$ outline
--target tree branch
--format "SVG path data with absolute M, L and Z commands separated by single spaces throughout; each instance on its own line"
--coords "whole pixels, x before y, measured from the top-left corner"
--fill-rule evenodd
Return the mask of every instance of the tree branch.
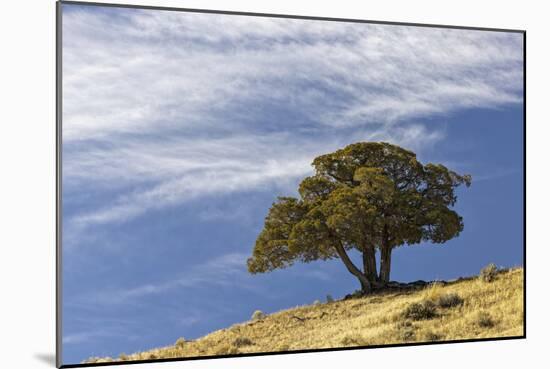
M 362 285 L 366 286 L 369 291 L 372 289 L 372 285 L 362 272 L 357 268 L 347 254 L 342 244 L 338 241 L 334 243 L 336 251 L 350 273 L 357 277 L 361 281 Z

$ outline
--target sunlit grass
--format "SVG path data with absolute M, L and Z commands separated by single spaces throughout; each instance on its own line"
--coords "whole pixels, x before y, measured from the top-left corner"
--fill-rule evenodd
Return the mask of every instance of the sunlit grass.
M 517 268 L 495 273 L 489 282 L 484 278 L 471 278 L 444 285 L 440 284 L 431 285 L 421 290 L 405 292 L 395 292 L 341 301 L 301 306 L 264 316 L 217 331 L 193 341 L 180 339 L 174 345 L 127 355 L 121 355 L 120 359 L 104 358 L 93 358 L 86 362 L 100 362 L 124 360 L 147 360 L 159 358 L 173 358 L 263 352 L 392 344 L 410 342 L 420 342 L 515 336 L 523 335 L 523 268 Z

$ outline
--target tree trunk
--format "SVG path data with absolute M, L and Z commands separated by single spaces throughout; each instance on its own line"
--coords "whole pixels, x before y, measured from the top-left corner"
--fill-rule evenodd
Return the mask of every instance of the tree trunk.
M 335 243 L 335 248 L 340 258 L 343 262 L 350 273 L 356 277 L 357 277 L 361 285 L 362 292 L 366 294 L 371 292 L 372 286 L 368 278 L 354 265 L 352 261 L 347 254 L 343 246 L 338 242 Z
M 363 251 L 362 255 L 363 261 L 363 267 L 364 273 L 371 283 L 372 284 L 376 284 L 378 278 L 375 251 L 374 247 L 368 246 L 368 245 L 363 247 Z
M 369 283 L 363 281 L 363 280 L 359 278 L 358 277 L 361 288 L 362 293 L 366 295 L 367 294 L 369 294 L 372 290 L 372 285 L 368 284 Z
M 379 281 L 383 284 L 388 283 L 390 279 L 391 261 L 391 256 L 392 248 L 389 242 L 389 236 L 387 233 L 387 227 L 385 224 L 384 226 L 382 242 L 380 249 L 381 252 L 380 271 Z
M 382 247 L 381 250 L 381 256 L 380 275 L 379 279 L 382 284 L 386 284 L 390 280 L 391 260 L 391 256 L 392 248 L 388 246 Z

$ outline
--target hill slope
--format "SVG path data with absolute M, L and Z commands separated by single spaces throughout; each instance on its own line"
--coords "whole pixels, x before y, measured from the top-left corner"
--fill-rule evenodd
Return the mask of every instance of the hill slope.
M 126 360 L 144 360 L 162 358 L 191 357 L 259 352 L 290 351 L 294 350 L 390 344 L 412 342 L 515 336 L 521 336 L 523 332 L 523 268 L 517 268 L 499 272 L 490 283 L 474 277 L 444 284 L 434 284 L 418 290 L 389 292 L 327 303 L 296 307 L 219 330 L 193 341 L 178 340 L 175 345 L 127 355 L 122 354 L 118 359 L 106 358 L 91 358 L 86 362 L 100 362 Z

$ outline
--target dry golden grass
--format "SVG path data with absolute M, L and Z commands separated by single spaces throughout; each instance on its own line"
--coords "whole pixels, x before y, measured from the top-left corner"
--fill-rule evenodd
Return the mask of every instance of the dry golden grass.
M 297 307 L 268 315 L 263 318 L 234 325 L 226 329 L 219 330 L 193 341 L 179 340 L 175 345 L 122 356 L 118 359 L 106 358 L 93 358 L 86 362 L 101 362 L 127 360 L 141 360 L 235 354 L 244 353 L 287 351 L 307 349 L 346 347 L 403 343 L 517 336 L 523 335 L 523 268 L 517 268 L 498 273 L 492 282 L 485 282 L 479 278 L 471 278 L 444 285 L 437 284 L 426 287 L 422 290 L 387 293 L 329 303 Z M 409 319 L 404 316 L 405 310 L 416 302 L 435 309 L 435 317 Z M 454 305 L 449 307 L 449 300 L 454 301 Z M 446 297 L 447 305 L 441 302 Z

